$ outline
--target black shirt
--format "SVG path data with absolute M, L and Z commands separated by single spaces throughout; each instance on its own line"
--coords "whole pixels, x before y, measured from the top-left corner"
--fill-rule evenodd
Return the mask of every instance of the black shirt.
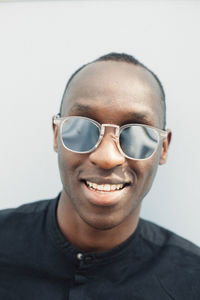
M 200 249 L 191 243 L 164 229 L 150 222 L 140 219 L 137 229 L 125 242 L 111 250 L 100 253 L 84 253 L 70 244 L 59 230 L 56 218 L 56 212 L 58 200 L 58 196 L 56 199 L 39 201 L 31 204 L 26 204 L 15 209 L 8 209 L 0 211 L 0 300 L 62 300 L 66 299 L 73 300 L 142 300 L 146 299 L 159 300 L 200 300 Z

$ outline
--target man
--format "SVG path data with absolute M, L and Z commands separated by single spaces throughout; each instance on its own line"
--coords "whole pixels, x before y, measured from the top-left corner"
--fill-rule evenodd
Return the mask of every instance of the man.
M 66 87 L 61 105 L 60 114 L 53 118 L 54 148 L 58 155 L 58 162 L 63 188 L 62 192 L 56 199 L 46 200 L 24 205 L 16 209 L 2 211 L 0 215 L 0 300 L 36 299 L 61 300 L 140 299 L 164 300 L 171 299 L 200 299 L 200 251 L 198 247 L 168 231 L 156 225 L 139 218 L 142 200 L 152 185 L 158 166 L 166 162 L 172 132 L 165 130 L 165 96 L 161 83 L 155 74 L 131 56 L 124 54 L 111 53 L 83 66 L 72 75 Z

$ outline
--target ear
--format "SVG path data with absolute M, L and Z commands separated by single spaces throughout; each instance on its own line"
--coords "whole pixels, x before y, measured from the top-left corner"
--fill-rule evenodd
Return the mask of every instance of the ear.
M 52 125 L 54 137 L 53 142 L 54 151 L 57 152 L 58 152 L 58 126 L 55 124 L 54 123 L 52 119 Z
M 160 158 L 159 164 L 161 165 L 165 163 L 167 161 L 168 149 L 171 141 L 172 133 L 170 130 L 167 130 L 167 136 L 163 141 L 161 153 Z

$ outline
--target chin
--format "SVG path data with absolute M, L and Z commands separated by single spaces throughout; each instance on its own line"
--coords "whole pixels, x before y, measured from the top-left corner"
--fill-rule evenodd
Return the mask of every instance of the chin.
M 86 216 L 80 216 L 83 221 L 91 228 L 98 230 L 103 231 L 111 230 L 123 223 L 123 220 L 124 222 L 126 218 L 124 217 L 125 218 L 120 217 L 122 218 L 111 216 L 106 216 L 102 217 L 102 214 L 98 216 L 94 216 L 92 219 L 91 216 L 87 218 Z
M 96 230 L 102 231 L 106 231 L 111 230 L 117 226 L 118 224 L 98 223 L 99 222 L 94 223 L 88 222 L 86 223 L 92 228 Z

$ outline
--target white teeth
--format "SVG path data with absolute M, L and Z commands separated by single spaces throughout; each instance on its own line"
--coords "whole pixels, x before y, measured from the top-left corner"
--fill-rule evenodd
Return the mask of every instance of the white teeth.
M 87 184 L 89 188 L 101 191 L 105 191 L 106 192 L 118 190 L 123 188 L 124 184 L 105 184 L 99 185 L 95 183 L 89 182 L 91 181 L 86 181 L 86 185 Z
M 104 190 L 109 191 L 111 190 L 111 186 L 109 184 L 105 184 L 104 186 Z
M 111 190 L 116 190 L 117 188 L 117 186 L 116 185 L 112 185 L 111 188 Z
M 94 190 L 95 189 L 97 188 L 97 184 L 94 183 L 93 186 Z M 91 187 L 92 187 L 92 186 L 91 185 Z

